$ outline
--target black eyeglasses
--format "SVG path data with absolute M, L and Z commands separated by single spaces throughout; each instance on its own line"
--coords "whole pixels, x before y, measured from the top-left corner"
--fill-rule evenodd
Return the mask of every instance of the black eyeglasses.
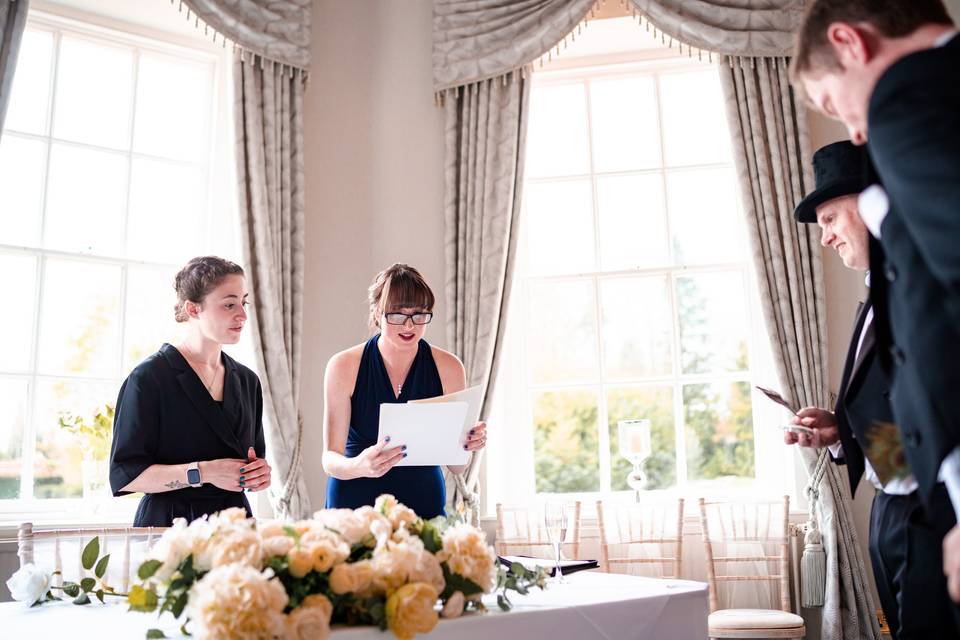
M 422 312 L 420 313 L 409 314 L 399 313 L 385 313 L 384 317 L 387 323 L 393 325 L 404 325 L 409 318 L 414 325 L 424 325 L 431 322 L 433 314 L 428 312 Z

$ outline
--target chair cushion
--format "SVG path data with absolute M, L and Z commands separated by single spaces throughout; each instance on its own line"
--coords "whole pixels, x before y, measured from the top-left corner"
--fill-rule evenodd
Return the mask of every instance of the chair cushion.
M 725 609 L 711 613 L 708 619 L 708 624 L 711 629 L 786 629 L 804 626 L 803 618 L 795 614 L 778 610 L 758 609 Z

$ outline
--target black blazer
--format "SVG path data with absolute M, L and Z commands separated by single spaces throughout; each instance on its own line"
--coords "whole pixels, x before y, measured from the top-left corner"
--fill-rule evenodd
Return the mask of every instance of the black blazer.
M 179 464 L 225 458 L 246 459 L 248 448 L 252 446 L 260 458 L 266 456 L 262 422 L 263 402 L 260 382 L 256 374 L 223 352 L 222 359 L 225 369 L 222 408 L 210 395 L 194 371 L 175 347 L 165 343 L 159 351 L 149 357 L 130 373 L 120 390 L 116 406 L 110 464 L 110 481 L 114 496 L 128 494 L 122 489 L 152 464 Z M 245 507 L 251 513 L 244 493 L 222 490 L 208 483 L 199 488 L 188 488 L 143 496 L 137 513 L 134 526 L 170 526 L 174 517 L 194 518 L 233 506 Z
M 862 329 L 871 306 L 869 302 L 859 306 L 854 330 L 844 367 L 842 379 L 834 412 L 836 417 L 840 439 L 842 444 L 852 493 L 854 493 L 864 472 L 864 454 L 860 443 L 869 442 L 869 431 L 875 421 L 893 422 L 889 401 L 889 386 L 888 377 L 877 356 L 873 323 L 868 327 L 858 356 L 857 347 Z
M 956 76 L 960 63 L 960 36 L 943 46 L 910 54 L 896 63 L 881 76 L 871 97 L 868 114 L 869 151 L 890 200 L 890 208 L 881 227 L 881 242 L 871 246 L 872 298 L 876 311 L 876 333 L 881 356 L 892 373 L 891 404 L 904 441 L 906 454 L 925 500 L 930 498 L 943 458 L 960 443 L 960 236 L 960 83 Z

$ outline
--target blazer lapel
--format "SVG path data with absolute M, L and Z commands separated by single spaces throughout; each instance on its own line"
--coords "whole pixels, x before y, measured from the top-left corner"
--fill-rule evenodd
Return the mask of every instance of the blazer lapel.
M 862 328 L 866 318 L 869 305 L 859 302 L 857 312 L 857 319 L 845 363 L 840 388 L 838 393 L 837 404 L 838 407 L 842 406 L 843 401 L 847 391 L 856 364 L 855 359 L 857 355 L 857 346 Z
M 179 370 L 177 377 L 178 382 L 188 399 L 207 424 L 225 444 L 241 458 L 246 458 L 246 453 L 228 422 L 224 411 L 220 410 L 194 371 L 175 347 L 165 344 L 162 350 L 169 363 L 175 368 Z M 227 390 L 227 381 L 225 380 L 225 395 Z M 237 378 L 234 374 L 231 378 Z
M 241 393 L 240 376 L 237 371 L 236 362 L 228 355 L 224 353 L 225 374 L 223 396 L 223 417 L 231 434 L 234 434 L 243 457 L 246 458 L 248 447 L 254 446 L 253 438 L 246 429 L 241 431 L 239 427 L 243 412 L 241 400 Z
M 848 390 L 853 389 L 856 385 L 859 376 L 858 374 L 864 370 L 864 363 L 872 353 L 875 343 L 875 334 L 872 320 L 865 330 L 861 328 L 856 337 L 859 341 L 859 333 L 863 332 L 863 340 L 855 362 L 851 371 L 848 385 Z M 868 302 L 866 309 L 871 308 Z M 866 311 L 864 314 L 866 320 Z

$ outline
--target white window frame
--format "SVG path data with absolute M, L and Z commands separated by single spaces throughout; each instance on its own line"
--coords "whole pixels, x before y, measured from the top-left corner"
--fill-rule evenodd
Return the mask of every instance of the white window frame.
M 197 40 L 89 14 L 80 18 L 57 11 L 31 9 L 26 24 L 27 29 L 52 32 L 53 40 L 47 119 L 44 135 L 5 130 L 3 134 L 40 141 L 46 145 L 39 243 L 43 242 L 51 144 L 55 142 L 125 156 L 128 168 L 127 201 L 129 206 L 129 167 L 135 157 L 155 159 L 182 166 L 203 167 L 206 175 L 207 194 L 202 233 L 205 247 L 214 243 L 216 230 L 233 229 L 233 247 L 240 248 L 240 230 L 236 222 L 236 204 L 214 201 L 216 192 L 234 199 L 232 158 L 223 156 L 233 151 L 228 109 L 230 100 L 229 73 L 230 51 L 209 41 Z M 20 371 L 0 371 L 0 378 L 28 380 L 24 430 L 22 436 L 20 498 L 0 500 L 0 524 L 28 520 L 53 524 L 131 523 L 139 499 L 105 497 L 92 504 L 82 498 L 58 498 L 42 499 L 33 497 L 33 461 L 36 449 L 35 398 L 39 381 L 49 379 L 110 383 L 118 390 L 126 374 L 123 367 L 126 314 L 127 274 L 130 266 L 176 269 L 183 265 L 117 257 L 5 244 L 0 241 L 0 252 L 34 256 L 37 261 L 35 297 L 32 303 L 34 322 L 32 327 L 30 369 Z M 134 49 L 133 81 L 129 141 L 133 136 L 137 92 L 136 79 L 141 51 L 175 57 L 210 66 L 212 75 L 210 126 L 208 146 L 202 161 L 187 161 L 133 152 L 131 147 L 121 150 L 54 138 L 52 129 L 60 43 L 63 36 Z M 120 339 L 119 364 L 120 378 L 71 374 L 40 374 L 37 369 L 40 315 L 43 301 L 43 278 L 47 258 L 62 258 L 94 264 L 121 266 L 121 289 L 118 314 Z M 122 222 L 124 243 L 130 214 L 127 206 Z M 257 511 L 256 494 L 251 494 L 251 506 Z
M 677 482 L 672 488 L 643 492 L 647 498 L 685 498 L 690 510 L 698 497 L 736 496 L 746 498 L 789 494 L 797 506 L 796 459 L 789 448 L 783 445 L 780 430 L 773 428 L 787 423 L 788 415 L 753 389 L 754 385 L 777 386 L 776 376 L 756 284 L 755 270 L 745 235 L 743 261 L 735 262 L 578 273 L 550 276 L 528 276 L 522 274 L 523 256 L 518 256 L 510 303 L 512 311 L 524 317 L 510 319 L 495 387 L 490 419 L 494 436 L 497 422 L 504 423 L 504 433 L 509 430 L 509 453 L 498 448 L 499 458 L 486 458 L 481 481 L 489 488 L 495 475 L 508 478 L 509 496 L 484 491 L 483 513 L 492 514 L 496 501 L 536 503 L 548 495 L 536 493 L 533 396 L 540 391 L 571 389 L 590 391 L 598 395 L 598 446 L 600 491 L 563 494 L 566 498 L 584 501 L 589 507 L 599 499 L 635 500 L 634 491 L 612 491 L 610 473 L 612 461 L 605 394 L 610 389 L 643 386 L 670 386 L 673 391 L 676 472 Z M 675 371 L 669 376 L 607 381 L 604 367 L 599 279 L 666 275 L 672 316 L 672 355 Z M 530 324 L 527 289 L 531 283 L 579 280 L 592 279 L 600 377 L 594 380 L 558 383 L 533 383 L 530 379 L 529 355 L 524 333 Z M 739 271 L 743 279 L 748 321 L 748 371 L 684 375 L 681 368 L 679 319 L 674 298 L 678 277 L 727 271 Z M 687 481 L 686 450 L 682 389 L 685 384 L 747 381 L 753 393 L 754 477 L 734 486 L 711 480 Z M 705 61 L 652 51 L 644 59 L 613 63 L 601 58 L 597 63 L 575 64 L 568 60 L 560 70 L 537 71 L 533 76 L 533 88 L 586 81 L 585 96 L 590 156 L 589 173 L 559 177 L 525 178 L 525 184 L 579 180 L 591 180 L 595 248 L 598 266 L 601 249 L 596 200 L 598 176 L 660 174 L 665 184 L 667 174 L 686 170 L 734 168 L 733 161 L 676 167 L 659 166 L 653 169 L 595 173 L 593 162 L 589 81 L 619 77 L 652 76 L 655 83 L 658 124 L 662 122 L 659 74 L 717 67 Z M 517 251 L 524 251 L 527 222 L 523 215 Z M 669 203 L 665 203 L 667 238 L 671 238 Z M 666 157 L 661 129 L 661 161 Z M 667 248 L 672 261 L 673 246 Z

